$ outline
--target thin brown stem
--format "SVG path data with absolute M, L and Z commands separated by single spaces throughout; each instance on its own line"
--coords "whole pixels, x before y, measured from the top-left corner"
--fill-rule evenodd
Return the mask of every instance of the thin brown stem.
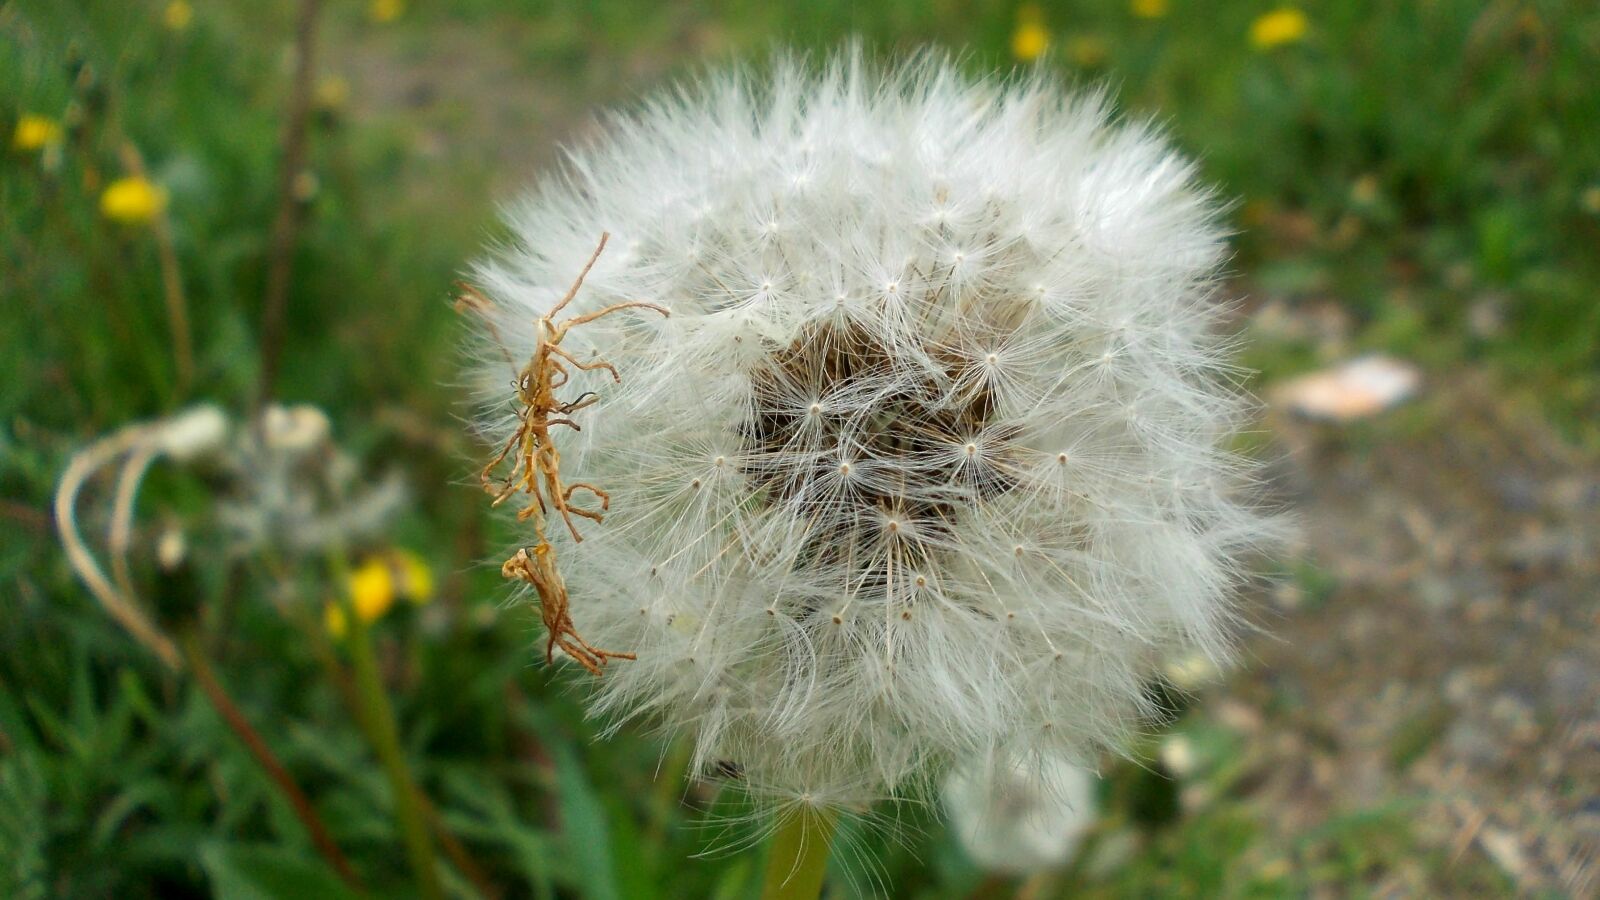
M 262 313 L 260 343 L 260 377 L 257 404 L 264 404 L 273 394 L 280 363 L 293 258 L 301 208 L 295 194 L 295 183 L 305 165 L 307 135 L 315 59 L 315 36 L 320 0 L 302 0 L 297 17 L 295 45 L 296 67 L 280 143 L 281 170 L 279 174 L 277 211 L 272 229 Z
M 164 208 L 157 213 L 152 224 L 157 246 L 167 317 L 173 345 L 177 383 L 175 393 L 180 400 L 187 395 L 194 379 L 194 361 L 193 342 L 186 298 L 168 212 Z M 120 151 L 124 167 L 137 177 L 148 180 L 148 174 L 141 154 L 131 142 L 123 141 Z
M 486 900 L 497 900 L 502 894 L 485 871 L 470 854 L 466 848 L 447 828 L 440 813 L 427 796 L 417 788 L 417 802 L 430 828 L 438 839 L 445 855 L 472 884 L 478 893 Z
M 224 721 L 243 743 L 264 771 L 289 801 L 297 817 L 310 835 L 318 851 L 353 890 L 364 891 L 364 887 L 333 839 L 313 806 L 287 770 L 232 700 L 214 673 L 194 631 L 192 627 L 181 630 L 179 643 L 194 678 Z

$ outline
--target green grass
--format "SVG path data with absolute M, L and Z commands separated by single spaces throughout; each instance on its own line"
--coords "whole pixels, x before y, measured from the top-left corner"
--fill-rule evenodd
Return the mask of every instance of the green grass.
M 204 399 L 244 411 L 258 376 L 256 336 L 273 209 L 291 15 L 268 4 L 199 3 L 186 32 L 164 29 L 161 2 L 0 2 L 0 368 L 0 848 L 0 896 L 293 896 L 334 884 L 286 805 L 187 679 L 169 674 L 104 616 L 71 575 L 41 513 L 70 454 L 97 434 Z M 625 103 L 659 79 L 784 43 L 824 51 L 852 34 L 885 49 L 934 42 L 968 49 L 965 66 L 1004 71 L 1016 7 L 1002 2 L 587 3 L 465 1 L 416 7 L 386 26 L 366 21 L 360 4 L 328 4 L 321 63 L 357 88 L 350 104 L 314 116 L 309 167 L 317 180 L 297 247 L 280 397 L 327 408 L 342 442 L 379 467 L 404 471 L 415 500 L 384 542 L 420 552 L 444 581 L 434 608 L 389 616 L 376 627 L 407 754 L 445 822 L 512 897 L 750 897 L 762 868 L 757 851 L 692 859 L 716 837 L 707 816 L 738 817 L 742 800 L 682 783 L 683 751 L 628 732 L 606 743 L 531 649 L 538 621 L 527 609 L 496 610 L 506 588 L 483 562 L 508 540 L 468 481 L 474 449 L 457 423 L 461 328 L 448 304 L 453 277 L 496 231 L 492 187 L 522 181 L 515 164 L 551 160 L 551 146 L 502 148 L 507 134 L 563 138 L 594 103 Z M 1600 54 L 1600 10 L 1577 3 L 1314 4 L 1307 41 L 1262 53 L 1245 36 L 1264 4 L 1173 3 L 1167 18 L 1139 21 L 1120 3 L 1046 4 L 1042 14 L 1058 40 L 1043 63 L 1084 84 L 1110 82 L 1130 115 L 1158 117 L 1227 195 L 1236 197 L 1240 288 L 1290 304 L 1332 299 L 1352 314 L 1356 345 L 1404 353 L 1438 369 L 1486 364 L 1576 437 L 1594 442 L 1600 414 L 1600 266 L 1591 249 L 1600 243 L 1600 86 L 1588 72 Z M 1295 843 L 1274 832 L 1227 772 L 1243 747 L 1218 739 L 1213 802 L 1199 812 L 1173 807 L 1172 784 L 1134 765 L 1112 770 L 1106 818 L 1077 863 L 1050 883 L 1058 895 L 1295 896 L 1318 888 L 1357 895 L 1406 866 L 1434 890 L 1498 888 L 1487 874 L 1416 853 L 1403 809 L 1336 821 Z M 409 884 L 385 780 L 305 638 L 269 601 L 283 580 L 247 563 L 231 583 L 208 571 L 207 640 L 232 692 L 300 781 L 371 886 L 385 896 Z M 173 234 L 194 326 L 198 379 L 186 394 L 178 388 L 151 231 L 110 224 L 97 211 L 99 188 L 121 173 L 119 135 L 136 145 L 169 195 Z M 957 897 L 993 890 L 927 810 L 905 807 L 887 832 L 846 825 L 846 835 L 896 897 Z M 140 505 L 146 519 L 204 509 L 202 486 L 176 473 L 158 473 Z M 10 150 L 10 128 L 23 112 L 61 119 L 68 136 L 56 155 Z M 366 97 L 408 66 L 455 88 L 435 101 Z M 1271 376 L 1316 364 L 1315 346 L 1266 343 L 1251 358 Z M 290 577 L 301 608 L 317 611 L 331 589 L 320 571 Z M 1469 311 L 1489 301 L 1505 312 L 1498 332 L 1471 329 Z M 548 103 L 516 131 L 480 113 Z

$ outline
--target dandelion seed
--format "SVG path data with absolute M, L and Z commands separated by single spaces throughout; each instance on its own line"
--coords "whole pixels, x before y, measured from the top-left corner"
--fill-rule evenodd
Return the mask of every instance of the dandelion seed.
M 1194 774 L 1198 766 L 1197 754 L 1191 740 L 1185 734 L 1174 734 L 1163 740 L 1159 747 L 1158 754 L 1161 763 L 1172 776 L 1183 780 Z
M 576 316 L 637 300 L 671 304 L 671 318 L 621 312 L 573 333 L 575 359 L 605 359 L 617 372 L 570 371 L 570 396 L 597 391 L 603 413 L 562 436 L 562 474 L 605 486 L 612 499 L 604 527 L 550 536 L 587 639 L 637 653 L 590 685 L 596 714 L 653 721 L 693 740 L 693 769 L 711 779 L 731 759 L 755 796 L 849 808 L 924 783 L 956 759 L 1077 758 L 1120 747 L 1152 707 L 1145 686 L 1170 658 L 1227 656 L 1231 602 L 1246 556 L 1273 539 L 1272 524 L 1242 499 L 1250 466 L 1225 450 L 1249 403 L 1233 389 L 1228 343 L 1215 336 L 1217 268 L 1226 250 L 1216 204 L 1184 161 L 1147 125 L 1115 123 L 1101 95 L 1073 96 L 1042 73 L 1005 85 L 974 81 L 933 55 L 885 73 L 846 53 L 819 70 L 782 60 L 765 76 L 736 71 L 653 101 L 572 161 L 577 177 L 548 178 L 512 219 L 513 249 L 473 273 L 495 312 L 483 344 L 486 436 L 502 446 L 525 425 L 506 399 L 506 360 L 532 356 L 540 338 L 530 327 L 563 295 L 602 231 L 626 236 L 632 252 L 600 257 L 567 310 Z M 803 203 L 792 202 L 792 162 L 803 147 L 811 186 Z M 767 279 L 780 288 L 754 303 L 749 289 Z M 1170 490 L 1174 480 L 1215 489 Z
M 999 759 L 969 764 L 951 775 L 944 786 L 944 800 L 957 838 L 975 862 L 987 869 L 1020 875 L 1062 866 L 1070 860 L 1099 815 L 1096 788 L 1099 780 L 1092 772 L 1062 759 L 1026 760 L 1003 755 Z
M 1268 50 L 1302 40 L 1307 33 L 1309 24 L 1306 16 L 1301 10 L 1291 7 L 1285 7 L 1262 15 L 1253 22 L 1249 31 L 1250 42 L 1259 50 Z
M 61 141 L 63 134 L 60 124 L 52 118 L 35 114 L 24 114 L 19 118 L 13 136 L 13 149 L 23 152 L 32 152 L 44 149 Z
M 164 210 L 168 200 L 166 190 L 139 176 L 128 176 L 113 181 L 102 194 L 100 201 L 101 212 L 106 218 L 123 225 L 136 226 L 147 224 Z

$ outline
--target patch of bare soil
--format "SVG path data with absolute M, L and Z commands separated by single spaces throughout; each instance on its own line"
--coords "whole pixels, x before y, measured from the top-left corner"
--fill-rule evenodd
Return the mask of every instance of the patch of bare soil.
M 1506 408 L 1483 379 L 1467 377 L 1429 385 L 1420 401 L 1364 425 L 1333 426 L 1283 420 L 1271 424 L 1289 450 L 1278 479 L 1301 519 L 1308 557 L 1327 576 L 1328 590 L 1280 589 L 1245 672 L 1207 704 L 1219 718 L 1249 732 L 1261 756 L 1249 799 L 1283 835 L 1304 834 L 1339 814 L 1401 805 L 1419 842 L 1452 865 L 1481 853 L 1522 891 L 1594 896 L 1600 882 L 1600 468 L 1563 446 L 1544 424 Z

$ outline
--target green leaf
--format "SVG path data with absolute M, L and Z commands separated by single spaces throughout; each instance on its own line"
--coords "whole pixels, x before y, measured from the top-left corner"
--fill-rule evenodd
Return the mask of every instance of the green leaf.
M 567 852 L 576 863 L 584 881 L 585 895 L 595 900 L 616 900 L 620 897 L 612 857 L 612 846 L 603 807 L 596 796 L 586 773 L 571 747 L 564 742 L 552 745 L 551 752 L 555 759 L 562 826 L 562 839 Z
M 200 851 L 201 863 L 209 878 L 217 900 L 294 900 L 313 897 L 331 900 L 354 900 L 357 896 L 332 872 L 317 859 L 276 846 L 217 843 L 205 844 Z

